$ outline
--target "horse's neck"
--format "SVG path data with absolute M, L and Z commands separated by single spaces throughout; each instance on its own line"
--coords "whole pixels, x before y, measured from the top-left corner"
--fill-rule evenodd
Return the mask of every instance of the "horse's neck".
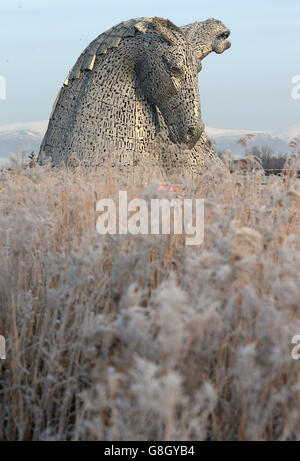
M 158 119 L 157 110 L 154 104 L 150 103 L 143 95 L 138 85 L 135 89 L 135 122 L 136 144 L 136 149 L 144 151 L 148 149 L 151 145 L 158 131 L 159 125 Z
M 104 108 L 107 106 L 109 116 L 107 117 L 111 130 L 116 131 L 115 127 L 117 127 L 118 136 L 124 137 L 124 142 L 130 146 L 134 145 L 135 151 L 146 150 L 155 137 L 158 125 L 157 112 L 155 106 L 144 97 L 134 70 L 134 62 L 128 63 L 122 55 L 112 63 L 111 70 L 105 69 L 103 81 L 103 93 L 101 98 Z M 118 144 L 121 140 L 116 138 Z

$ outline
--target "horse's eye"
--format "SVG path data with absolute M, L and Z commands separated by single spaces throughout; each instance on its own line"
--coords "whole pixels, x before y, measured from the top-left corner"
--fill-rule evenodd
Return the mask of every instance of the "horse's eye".
M 170 71 L 173 76 L 177 76 L 177 77 L 182 75 L 183 73 L 183 69 L 180 67 L 176 66 L 172 66 L 170 69 Z

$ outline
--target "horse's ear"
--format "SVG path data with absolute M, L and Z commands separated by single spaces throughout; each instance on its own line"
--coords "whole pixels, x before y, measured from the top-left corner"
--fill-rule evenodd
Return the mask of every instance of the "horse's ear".
M 154 29 L 165 41 L 171 45 L 177 45 L 178 35 L 179 34 L 186 39 L 184 32 L 178 27 L 173 23 L 170 20 L 157 17 L 151 18 L 145 18 L 139 22 L 134 25 L 135 29 L 141 33 L 146 33 Z
M 145 23 L 145 21 L 141 21 L 137 23 L 134 26 L 134 28 L 138 31 L 142 33 L 146 33 L 148 30 L 148 23 Z
M 155 18 L 152 18 L 152 24 L 154 28 L 164 40 L 165 40 L 171 45 L 176 45 L 177 43 L 178 33 L 183 36 L 185 37 L 184 34 L 179 27 L 178 27 L 173 23 L 170 20 L 157 17 L 153 17 Z

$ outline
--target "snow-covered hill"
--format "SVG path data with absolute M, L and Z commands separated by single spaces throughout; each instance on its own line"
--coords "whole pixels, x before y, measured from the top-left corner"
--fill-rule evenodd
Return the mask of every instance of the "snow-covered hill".
M 15 154 L 24 152 L 28 153 L 33 151 L 37 153 L 39 149 L 43 136 L 47 128 L 48 121 L 40 121 L 42 122 L 20 123 L 10 125 L 0 126 L 0 165 L 6 162 L 8 158 Z
M 269 145 L 276 153 L 285 153 L 289 150 L 288 145 L 291 140 L 295 138 L 300 138 L 300 123 L 282 130 L 274 131 L 229 130 L 206 127 L 206 131 L 208 135 L 216 144 L 215 149 L 222 150 L 230 149 L 236 158 L 244 155 L 245 150 L 242 146 L 237 144 L 237 141 L 246 134 L 255 134 L 256 136 L 248 142 L 248 147 Z M 11 125 L 0 126 L 0 164 L 5 163 L 10 156 L 20 152 L 33 152 L 38 153 L 42 139 L 47 127 L 48 121 L 39 121 L 41 122 L 21 123 Z
M 288 145 L 292 139 L 299 138 L 300 140 L 300 123 L 299 123 L 282 130 L 272 131 L 233 130 L 225 130 L 206 127 L 206 131 L 209 138 L 216 142 L 215 148 L 221 150 L 231 149 L 235 157 L 239 157 L 245 154 L 245 148 L 237 143 L 237 141 L 247 134 L 251 134 L 255 135 L 252 139 L 248 141 L 248 148 L 255 146 L 269 146 L 276 154 L 280 153 L 285 154 L 290 150 Z

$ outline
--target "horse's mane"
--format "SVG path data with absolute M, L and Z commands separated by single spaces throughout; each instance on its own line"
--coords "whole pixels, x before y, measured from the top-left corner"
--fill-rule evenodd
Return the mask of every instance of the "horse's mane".
M 121 23 L 113 27 L 100 35 L 88 45 L 86 49 L 82 53 L 77 60 L 74 66 L 71 70 L 65 82 L 66 86 L 70 81 L 80 77 L 81 72 L 85 70 L 92 70 L 95 62 L 96 56 L 108 54 L 111 51 L 119 46 L 122 41 L 126 38 L 135 36 L 139 33 L 146 33 L 151 28 L 157 32 L 162 38 L 171 44 L 174 44 L 174 36 L 172 32 L 177 32 L 184 36 L 183 32 L 174 24 L 168 20 L 156 17 L 150 18 L 145 17 L 145 18 L 132 19 Z

